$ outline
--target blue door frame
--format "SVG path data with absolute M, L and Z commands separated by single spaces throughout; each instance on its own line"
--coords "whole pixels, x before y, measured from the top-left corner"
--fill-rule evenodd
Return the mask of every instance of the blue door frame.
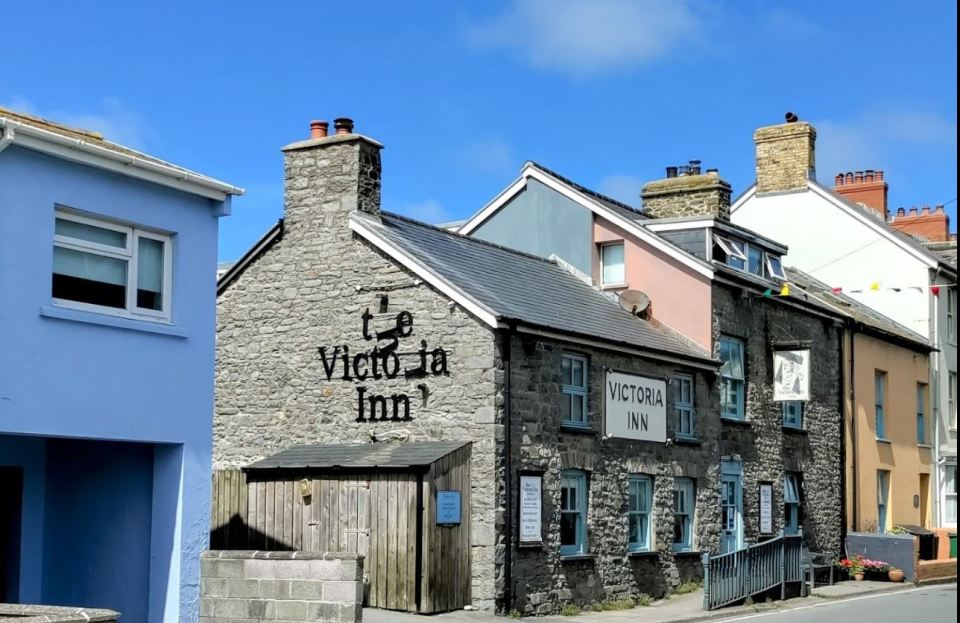
M 742 463 L 738 461 L 722 461 L 721 466 L 721 552 L 726 553 L 742 549 L 744 542 L 743 517 L 743 506 Z

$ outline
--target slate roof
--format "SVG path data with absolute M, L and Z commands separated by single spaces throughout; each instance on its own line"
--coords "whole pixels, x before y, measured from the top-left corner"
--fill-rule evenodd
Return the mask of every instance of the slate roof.
M 909 343 L 913 349 L 928 352 L 932 350 L 928 340 L 921 335 L 913 331 L 856 300 L 852 297 L 841 292 L 833 292 L 831 287 L 812 276 L 792 267 L 784 267 L 789 283 L 798 285 L 809 295 L 819 299 L 824 303 L 841 312 L 848 317 L 881 333 Z
M 618 213 L 625 218 L 635 221 L 643 221 L 648 219 L 641 210 L 630 205 L 617 200 L 586 187 L 534 161 L 528 163 L 545 173 L 553 177 L 576 191 L 586 195 L 599 202 L 608 208 Z
M 552 261 L 473 238 L 450 232 L 394 214 L 382 212 L 380 221 L 360 214 L 354 214 L 368 227 L 500 319 L 554 330 L 695 360 L 713 363 L 709 353 L 660 324 L 643 320 L 622 309 L 617 302 L 598 291 Z
M 391 468 L 395 469 L 425 467 L 470 443 L 462 441 L 416 441 L 386 443 L 298 445 L 286 449 L 272 456 L 265 458 L 245 467 L 244 470 L 277 469 L 330 469 L 334 468 L 349 469 Z
M 947 263 L 955 269 L 957 268 L 957 240 L 947 242 L 928 242 L 924 243 L 927 249 L 942 261 Z

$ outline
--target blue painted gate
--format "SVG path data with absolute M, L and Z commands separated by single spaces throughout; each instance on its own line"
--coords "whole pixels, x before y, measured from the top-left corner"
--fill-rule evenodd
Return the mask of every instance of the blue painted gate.
M 735 603 L 780 586 L 781 599 L 785 598 L 786 585 L 791 582 L 802 583 L 804 578 L 804 566 L 806 547 L 801 534 L 781 536 L 731 552 L 714 556 L 703 554 L 704 578 L 704 610 L 711 610 Z

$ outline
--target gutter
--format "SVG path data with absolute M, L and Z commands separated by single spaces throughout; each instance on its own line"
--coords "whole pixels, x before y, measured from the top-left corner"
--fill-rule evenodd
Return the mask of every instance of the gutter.
M 191 191 L 202 196 L 222 201 L 228 196 L 245 194 L 243 189 L 224 182 L 164 163 L 131 154 L 123 153 L 78 138 L 70 137 L 25 123 L 9 117 L 0 116 L 0 127 L 4 128 L 4 138 L 0 146 L 0 151 L 12 142 L 16 142 L 27 148 L 75 160 L 83 163 L 110 169 L 138 177 L 144 177 L 149 173 L 162 179 L 157 182 Z M 118 167 L 104 167 L 97 159 L 107 160 Z M 140 170 L 141 175 L 130 171 L 123 171 L 127 167 Z

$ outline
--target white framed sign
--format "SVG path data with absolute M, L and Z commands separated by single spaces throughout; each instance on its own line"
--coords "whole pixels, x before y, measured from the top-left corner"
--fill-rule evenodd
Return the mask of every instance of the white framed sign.
M 665 379 L 614 371 L 607 371 L 604 390 L 605 436 L 664 443 L 666 439 L 666 409 L 667 391 Z
M 519 543 L 524 544 L 538 544 L 542 542 L 542 475 L 521 475 L 519 479 L 520 484 L 519 525 Z
M 759 486 L 759 529 L 761 534 L 772 534 L 773 530 L 773 518 L 772 514 L 773 502 L 773 486 L 769 483 L 761 483 Z
M 810 397 L 810 352 L 807 348 L 803 350 L 779 350 L 773 352 L 774 372 L 774 401 L 808 401 Z

